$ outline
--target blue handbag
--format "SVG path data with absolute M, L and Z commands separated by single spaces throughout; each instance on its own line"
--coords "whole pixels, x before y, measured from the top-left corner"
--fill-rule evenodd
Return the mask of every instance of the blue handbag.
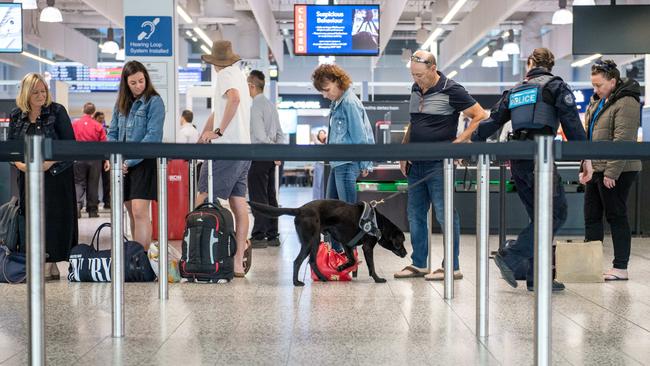
M 12 253 L 6 245 L 0 245 L 0 282 L 5 283 L 23 283 L 26 279 L 26 256 L 22 253 Z

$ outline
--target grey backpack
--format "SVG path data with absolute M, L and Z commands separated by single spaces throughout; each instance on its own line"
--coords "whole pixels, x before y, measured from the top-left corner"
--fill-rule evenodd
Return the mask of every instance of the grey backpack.
M 9 250 L 13 252 L 17 251 L 18 237 L 18 217 L 19 205 L 17 197 L 13 197 L 10 201 L 0 206 L 0 245 L 5 245 Z

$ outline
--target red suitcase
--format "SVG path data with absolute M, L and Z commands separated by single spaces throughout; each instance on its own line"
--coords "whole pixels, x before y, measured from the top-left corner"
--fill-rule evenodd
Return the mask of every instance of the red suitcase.
M 168 240 L 182 240 L 185 227 L 185 216 L 190 212 L 189 201 L 189 165 L 188 161 L 182 160 L 172 160 L 168 162 L 167 171 L 168 211 Z M 152 236 L 154 240 L 158 240 L 158 208 L 157 203 L 155 200 L 152 205 L 152 216 L 153 228 Z

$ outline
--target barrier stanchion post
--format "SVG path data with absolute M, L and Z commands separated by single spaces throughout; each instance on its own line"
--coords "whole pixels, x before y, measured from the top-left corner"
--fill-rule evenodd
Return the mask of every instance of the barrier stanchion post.
M 205 160 L 203 164 L 207 164 L 208 186 L 208 201 L 211 203 L 215 201 L 216 201 L 216 199 L 214 195 L 213 172 L 213 161 L 211 160 Z
M 168 224 L 168 207 L 167 184 L 167 158 L 158 158 L 158 213 L 158 223 L 159 255 L 159 273 L 158 277 L 159 285 L 159 299 L 164 300 L 168 300 L 168 268 L 167 264 L 168 260 L 168 232 L 167 228 Z
M 505 162 L 501 162 L 499 169 L 499 230 L 499 249 L 505 248 L 506 236 L 506 167 Z
M 537 149 L 535 171 L 535 259 L 534 263 L 535 275 L 534 287 L 535 293 L 535 365 L 551 365 L 551 303 L 552 281 L 552 224 L 553 202 L 553 173 L 554 161 L 552 136 L 536 136 Z
M 121 154 L 111 154 L 110 158 L 111 170 L 111 203 L 112 207 L 111 214 L 112 242 L 111 262 L 112 304 L 112 336 L 116 338 L 124 337 L 125 329 L 124 302 L 124 278 L 125 280 L 124 265 L 123 218 L 123 158 Z
M 488 268 L 489 248 L 489 194 L 490 162 L 489 155 L 479 155 L 477 167 L 477 207 L 476 266 L 477 270 L 476 274 L 477 278 L 476 283 L 476 333 L 477 337 L 482 338 L 487 337 L 488 333 L 489 315 L 489 272 Z
M 276 199 L 279 203 L 280 198 L 279 197 L 279 189 L 280 181 L 279 183 L 280 177 L 280 173 L 279 175 L 280 170 L 280 166 L 279 165 L 275 165 L 274 174 L 275 181 L 274 179 L 275 186 L 276 198 Z
M 432 232 L 433 224 L 433 205 L 429 205 L 429 208 L 427 218 L 427 226 L 425 229 L 427 230 L 428 246 L 428 253 L 427 272 L 433 272 L 433 256 L 432 252 L 433 242 L 433 236 Z
M 45 297 L 44 278 L 45 244 L 44 225 L 44 202 L 43 143 L 43 137 L 39 135 L 27 135 L 25 139 L 26 183 L 28 190 L 26 196 L 26 226 L 27 230 L 26 237 L 28 258 L 27 267 L 29 317 L 29 359 L 30 365 L 45 365 Z
M 454 178 L 454 164 L 453 159 L 444 159 L 444 226 L 443 230 L 444 244 L 444 299 L 452 299 L 454 291 L 453 264 L 454 223 L 453 219 L 454 205 L 453 199 L 454 188 L 453 184 Z
M 196 185 L 195 170 L 196 172 L 196 160 L 192 159 L 189 163 L 189 203 L 190 211 L 194 209 L 195 205 Z

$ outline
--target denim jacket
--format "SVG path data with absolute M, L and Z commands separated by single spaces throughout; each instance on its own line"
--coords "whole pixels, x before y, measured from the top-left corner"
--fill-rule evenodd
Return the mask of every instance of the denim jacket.
M 75 140 L 74 133 L 69 116 L 64 106 L 53 101 L 49 106 L 42 107 L 40 116 L 37 121 L 38 131 L 46 138 L 61 140 Z M 9 135 L 8 140 L 22 140 L 27 133 L 28 129 L 31 124 L 29 120 L 28 113 L 23 113 L 19 108 L 15 108 L 10 113 Z M 74 161 L 59 161 L 52 165 L 49 170 L 52 175 L 56 175 L 72 166 Z
M 127 117 L 119 112 L 117 105 L 113 109 L 112 119 L 107 134 L 107 141 L 130 142 L 161 142 L 163 134 L 163 127 L 165 115 L 165 107 L 161 97 L 156 95 L 151 97 L 147 100 L 143 97 L 138 98 L 132 105 Z M 140 163 L 143 159 L 130 159 L 125 161 L 127 167 L 132 167 Z
M 352 88 L 348 88 L 341 97 L 341 98 L 331 104 L 330 111 L 330 118 L 328 140 L 328 144 L 374 144 L 374 135 L 368 118 L 362 103 L 354 93 Z M 372 161 L 358 162 L 361 170 L 372 170 Z M 353 163 L 350 161 L 338 161 L 334 162 L 330 162 L 333 168 L 347 163 Z

